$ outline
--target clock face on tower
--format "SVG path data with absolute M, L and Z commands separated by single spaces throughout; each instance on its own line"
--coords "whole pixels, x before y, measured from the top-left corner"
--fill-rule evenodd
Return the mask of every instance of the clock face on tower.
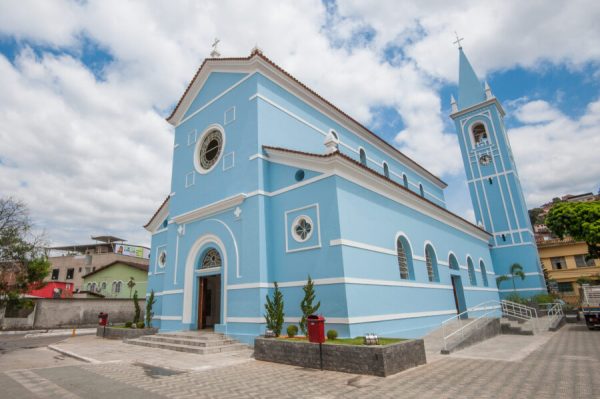
M 486 154 L 483 154 L 479 159 L 479 163 L 482 165 L 488 165 L 491 163 L 492 159 L 490 155 Z

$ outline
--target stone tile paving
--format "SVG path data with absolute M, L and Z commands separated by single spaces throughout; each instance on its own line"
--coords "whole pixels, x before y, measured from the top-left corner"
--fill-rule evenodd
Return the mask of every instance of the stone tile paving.
M 297 398 L 301 397 L 324 398 L 346 397 L 351 398 L 526 398 L 594 398 L 600 391 L 600 379 L 596 377 L 600 368 L 600 331 L 590 331 L 581 325 L 567 325 L 536 350 L 528 350 L 528 355 L 517 361 L 486 359 L 483 352 L 481 358 L 469 358 L 450 355 L 426 365 L 386 378 L 373 377 L 305 369 L 289 366 L 256 361 L 252 361 L 200 371 L 196 370 L 174 373 L 136 363 L 125 362 L 117 363 L 89 364 L 78 368 L 69 367 L 75 381 L 79 373 L 93 373 L 104 379 L 113 380 L 115 384 L 148 393 L 148 397 L 189 398 Z M 53 380 L 51 373 L 40 371 L 36 372 L 66 389 L 63 382 Z M 147 360 L 151 360 L 153 352 L 147 352 Z

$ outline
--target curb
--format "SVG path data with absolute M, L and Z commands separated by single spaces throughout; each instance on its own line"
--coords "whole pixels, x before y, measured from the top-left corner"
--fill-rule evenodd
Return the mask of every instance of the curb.
M 82 356 L 70 351 L 68 351 L 53 345 L 48 345 L 47 348 L 62 354 L 88 363 L 95 364 L 101 363 L 101 362 L 95 359 Z
M 72 330 L 56 330 L 54 331 L 50 330 L 46 332 L 37 333 L 33 332 L 31 333 L 25 334 L 24 338 L 52 337 L 57 336 L 70 336 L 73 334 Z M 96 329 L 81 329 L 76 331 L 75 336 L 92 335 L 96 334 Z

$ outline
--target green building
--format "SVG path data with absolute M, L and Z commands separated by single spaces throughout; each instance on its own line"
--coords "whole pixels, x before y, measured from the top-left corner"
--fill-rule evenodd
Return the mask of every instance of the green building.
M 131 298 L 137 289 L 139 298 L 145 298 L 147 283 L 148 265 L 143 265 L 136 263 L 124 261 L 115 261 L 99 268 L 83 277 L 83 290 L 102 295 L 107 298 Z M 132 279 L 135 284 L 130 290 L 128 284 Z

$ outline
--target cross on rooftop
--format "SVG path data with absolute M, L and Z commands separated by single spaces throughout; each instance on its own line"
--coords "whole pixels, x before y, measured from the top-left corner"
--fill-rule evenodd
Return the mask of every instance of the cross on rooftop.
M 211 46 L 213 49 L 210 55 L 212 58 L 216 58 L 220 57 L 220 53 L 218 52 L 217 47 L 221 39 L 215 38 L 213 43 Z
M 459 37 L 456 31 L 454 32 L 456 36 L 456 41 L 452 43 L 454 44 L 458 44 L 458 48 L 461 49 L 462 49 L 462 46 L 460 42 L 465 39 L 463 38 L 459 38 Z

